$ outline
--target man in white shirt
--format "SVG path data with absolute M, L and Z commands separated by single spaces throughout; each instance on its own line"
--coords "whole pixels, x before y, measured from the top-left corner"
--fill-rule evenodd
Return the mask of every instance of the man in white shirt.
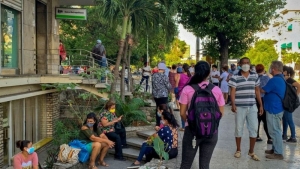
M 194 67 L 194 63 L 191 63 L 191 65 L 189 69 L 190 72 L 192 76 L 194 75 L 195 71 Z
M 211 81 L 215 86 L 219 86 L 219 81 L 218 77 L 220 76 L 220 72 L 217 70 L 217 66 L 216 65 L 212 65 L 212 71 L 210 75 L 211 79 Z
M 140 84 L 141 85 L 144 81 L 145 79 L 146 81 L 146 91 L 147 93 L 148 85 L 149 78 L 151 74 L 151 70 L 150 66 L 148 66 L 147 62 L 145 62 L 144 67 L 142 70 L 142 78 Z

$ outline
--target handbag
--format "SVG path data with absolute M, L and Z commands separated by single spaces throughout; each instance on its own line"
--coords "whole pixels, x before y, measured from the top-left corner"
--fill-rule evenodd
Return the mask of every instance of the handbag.
M 66 144 L 62 144 L 61 146 L 60 144 L 60 151 L 58 155 L 58 160 L 64 163 L 77 163 L 78 161 L 78 155 L 80 151 L 80 149 L 74 148 L 71 147 Z

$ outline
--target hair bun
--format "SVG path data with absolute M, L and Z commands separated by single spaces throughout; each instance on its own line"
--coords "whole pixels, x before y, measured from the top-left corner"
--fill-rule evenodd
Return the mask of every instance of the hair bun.
M 16 143 L 16 147 L 19 148 L 21 147 L 22 140 L 18 140 Z

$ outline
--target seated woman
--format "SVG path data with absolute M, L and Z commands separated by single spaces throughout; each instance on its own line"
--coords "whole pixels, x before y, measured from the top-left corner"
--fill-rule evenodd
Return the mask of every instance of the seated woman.
M 108 149 L 113 147 L 114 143 L 108 139 L 105 135 L 106 134 L 101 134 L 101 130 L 97 128 L 98 125 L 96 115 L 93 113 L 89 113 L 86 120 L 81 128 L 79 135 L 79 140 L 83 140 L 87 142 L 87 150 L 90 152 L 91 156 L 90 155 L 89 169 L 97 169 L 96 165 L 95 167 L 95 162 L 96 158 L 100 152 L 100 156 L 98 164 L 104 166 L 109 166 L 104 162 L 104 158 L 107 153 Z
M 176 121 L 173 114 L 172 114 L 168 112 L 164 111 L 161 116 L 162 121 L 164 125 L 164 127 L 159 130 L 159 131 L 152 136 L 156 137 L 160 137 L 163 142 L 167 145 L 166 150 L 167 151 L 169 155 L 169 159 L 171 159 L 177 157 L 178 153 L 178 134 L 177 129 L 179 126 Z M 139 166 L 141 162 L 144 155 L 146 155 L 146 162 L 148 162 L 152 160 L 152 158 L 159 158 L 158 154 L 154 151 L 153 145 L 148 145 L 147 142 L 149 142 L 149 138 L 148 140 L 144 142 L 141 148 L 139 155 L 137 159 L 132 165 L 132 166 L 127 168 L 135 168 Z
M 27 140 L 20 140 L 16 142 L 16 147 L 19 148 L 20 148 L 21 152 L 15 155 L 13 161 L 13 165 L 15 169 L 38 169 L 38 157 L 36 152 L 34 152 L 34 147 L 32 147 L 32 142 Z
M 100 122 L 99 124 L 101 128 L 102 126 L 102 130 L 108 138 L 109 139 L 115 142 L 115 158 L 116 160 L 125 161 L 124 157 L 123 156 L 122 148 L 123 148 L 127 147 L 126 138 L 126 133 L 125 129 L 119 121 L 120 122 L 122 118 L 122 116 L 118 117 L 116 116 L 115 111 L 115 102 L 111 101 L 108 101 L 105 106 L 105 110 L 100 115 Z M 117 124 L 121 127 L 117 129 L 115 129 L 115 125 Z
M 157 119 L 160 119 L 159 123 L 156 124 L 155 129 L 157 131 L 159 131 L 163 126 L 164 128 L 164 124 L 162 124 L 161 116 L 164 111 L 169 112 L 172 114 L 173 114 L 173 110 L 166 104 L 160 104 L 157 109 L 157 115 L 159 118 Z

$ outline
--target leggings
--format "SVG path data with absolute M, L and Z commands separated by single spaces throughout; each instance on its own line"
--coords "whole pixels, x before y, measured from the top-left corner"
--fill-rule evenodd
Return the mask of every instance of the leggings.
M 261 115 L 258 114 L 258 125 L 257 138 L 259 137 L 259 133 L 260 125 L 261 121 L 263 121 L 263 124 L 264 130 L 267 136 L 268 140 L 272 139 L 271 138 L 268 132 L 267 122 L 266 117 L 266 112 L 264 109 L 263 115 L 259 116 Z M 256 99 L 257 110 L 258 108 L 258 112 L 259 114 L 259 105 L 257 100 Z M 262 96 L 261 101 L 262 99 L 262 106 L 264 103 L 264 101 Z
M 199 153 L 199 169 L 209 169 L 209 166 L 210 162 L 213 152 L 218 140 L 218 133 L 216 134 L 211 138 L 205 138 L 197 139 L 196 142 L 196 148 L 194 149 L 192 145 L 192 141 L 194 138 L 194 136 L 191 131 L 188 125 L 185 129 L 183 138 L 182 143 L 182 161 L 180 169 L 190 169 L 194 160 L 195 156 L 197 152 L 198 148 L 200 148 Z

